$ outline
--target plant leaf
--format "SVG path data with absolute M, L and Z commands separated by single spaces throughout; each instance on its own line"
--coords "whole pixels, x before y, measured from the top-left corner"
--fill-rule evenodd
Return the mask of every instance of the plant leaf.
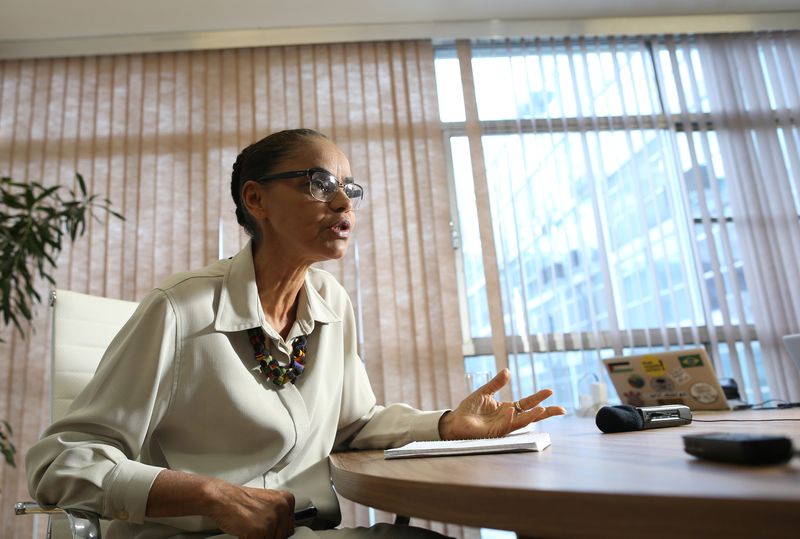
M 0 280 L 0 310 L 5 325 L 14 325 L 24 337 L 23 322 L 30 324 L 33 316 L 33 306 L 42 302 L 42 296 L 36 288 L 36 276 L 51 284 L 56 284 L 53 274 L 59 254 L 65 245 L 64 239 L 67 235 L 72 242 L 86 233 L 88 218 L 99 220 L 98 211 L 107 212 L 116 218 L 125 220 L 121 214 L 110 209 L 111 201 L 96 194 L 88 194 L 86 183 L 82 175 L 76 172 L 78 191 L 69 190 L 65 196 L 62 186 L 47 186 L 37 181 L 17 182 L 8 176 L 0 178 Z

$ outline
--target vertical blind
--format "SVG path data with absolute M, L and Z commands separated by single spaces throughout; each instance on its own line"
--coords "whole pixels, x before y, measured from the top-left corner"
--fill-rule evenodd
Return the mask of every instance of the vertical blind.
M 318 129 L 332 137 L 350 158 L 353 173 L 368 190 L 350 252 L 343 260 L 323 264 L 349 289 L 360 325 L 360 350 L 380 402 L 404 402 L 426 409 L 445 409 L 462 396 L 463 370 L 455 302 L 454 257 L 450 242 L 448 190 L 430 41 L 282 47 L 0 62 L 0 174 L 22 181 L 40 181 L 48 185 L 75 186 L 75 171 L 84 175 L 91 191 L 109 198 L 126 219 L 121 221 L 102 215 L 90 223 L 86 235 L 61 252 L 55 276 L 59 287 L 86 293 L 138 301 L 164 277 L 237 253 L 246 240 L 236 223 L 229 192 L 230 170 L 239 149 L 273 131 L 301 126 Z M 23 337 L 6 327 L 0 347 L 0 417 L 13 425 L 20 458 L 49 421 L 49 325 L 47 307 L 40 306 L 32 330 Z M 0 506 L 10 508 L 14 501 L 29 499 L 22 462 L 16 469 L 0 465 Z M 30 537 L 32 519 L 0 512 L 0 537 Z M 367 508 L 343 504 L 344 524 L 364 524 L 388 515 L 369 515 Z M 434 523 L 430 526 L 454 536 L 475 535 L 474 531 Z M 44 283 L 39 288 L 45 298 L 48 292 Z
M 704 67 L 709 73 L 709 107 L 717 127 L 726 175 L 732 179 L 731 203 L 735 226 L 740 238 L 744 274 L 751 290 L 753 316 L 764 360 L 768 385 L 774 395 L 793 401 L 800 401 L 800 373 L 786 354 L 781 337 L 800 330 L 800 289 L 797 285 L 800 270 L 800 136 L 800 31 L 784 34 L 766 34 L 744 38 L 733 35 L 708 36 L 698 41 L 698 49 Z
M 719 376 L 735 379 L 745 400 L 755 404 L 770 398 L 798 401 L 800 376 L 782 345 L 781 336 L 800 331 L 800 291 L 797 286 L 800 239 L 798 96 L 800 36 L 799 32 L 702 36 L 642 36 L 591 38 L 478 40 L 438 48 L 436 63 L 441 113 L 452 159 L 465 281 L 463 302 L 469 319 L 467 368 L 483 368 L 492 357 L 500 369 L 507 362 L 515 373 L 516 397 L 539 387 L 554 387 L 559 404 L 577 408 L 589 375 L 606 376 L 599 358 L 673 347 L 706 346 Z

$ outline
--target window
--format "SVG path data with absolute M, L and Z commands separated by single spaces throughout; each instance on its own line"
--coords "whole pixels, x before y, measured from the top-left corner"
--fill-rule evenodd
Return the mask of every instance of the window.
M 483 368 L 492 356 L 491 287 L 487 280 L 479 217 L 470 147 L 470 122 L 477 122 L 491 218 L 499 291 L 508 358 L 495 357 L 497 367 L 510 366 L 517 398 L 539 387 L 554 387 L 558 404 L 575 408 L 587 372 L 605 376 L 599 358 L 667 347 L 704 345 L 714 359 L 720 377 L 735 377 L 750 403 L 770 398 L 730 196 L 730 191 L 707 84 L 710 73 L 702 61 L 697 42 L 687 37 L 676 42 L 657 38 L 473 41 L 470 47 L 443 45 L 437 49 L 436 66 L 441 118 L 452 163 L 454 218 L 463 273 L 462 300 L 465 337 L 465 369 Z M 474 84 L 464 92 L 461 70 L 462 61 L 468 61 Z

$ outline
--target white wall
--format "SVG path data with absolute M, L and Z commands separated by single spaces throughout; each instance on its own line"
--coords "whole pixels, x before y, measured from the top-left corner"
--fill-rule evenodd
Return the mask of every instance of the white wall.
M 796 0 L 640 0 L 558 0 L 406 0 L 402 2 L 379 0 L 141 0 L 135 2 L 117 0 L 4 0 L 0 20 L 0 59 L 242 47 L 273 45 L 420 38 L 444 39 L 499 36 L 591 35 L 772 30 L 800 28 L 800 12 Z

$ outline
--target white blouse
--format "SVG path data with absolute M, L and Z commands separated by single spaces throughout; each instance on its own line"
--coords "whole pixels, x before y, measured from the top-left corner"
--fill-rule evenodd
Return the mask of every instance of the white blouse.
M 424 439 L 439 439 L 438 422 L 442 412 L 421 412 L 403 404 L 377 406 L 364 366 L 357 354 L 357 335 L 352 306 L 344 289 L 329 273 L 312 267 L 300 292 L 296 320 L 285 340 L 265 321 L 257 291 L 250 243 L 234 257 L 171 278 L 148 295 L 109 346 L 92 381 L 73 403 L 66 417 L 47 428 L 41 440 L 25 455 L 30 491 L 39 503 L 87 509 L 113 520 L 110 537 L 163 538 L 189 531 L 214 530 L 214 522 L 202 517 L 144 518 L 148 492 L 157 474 L 165 468 L 217 477 L 236 484 L 292 490 L 299 499 L 308 498 L 333 522 L 338 516 L 338 504 L 330 485 L 327 457 L 335 447 L 384 448 Z M 294 337 L 308 334 L 305 371 L 295 383 L 278 388 L 260 371 L 246 329 L 260 327 L 266 332 L 274 358 L 286 364 Z

